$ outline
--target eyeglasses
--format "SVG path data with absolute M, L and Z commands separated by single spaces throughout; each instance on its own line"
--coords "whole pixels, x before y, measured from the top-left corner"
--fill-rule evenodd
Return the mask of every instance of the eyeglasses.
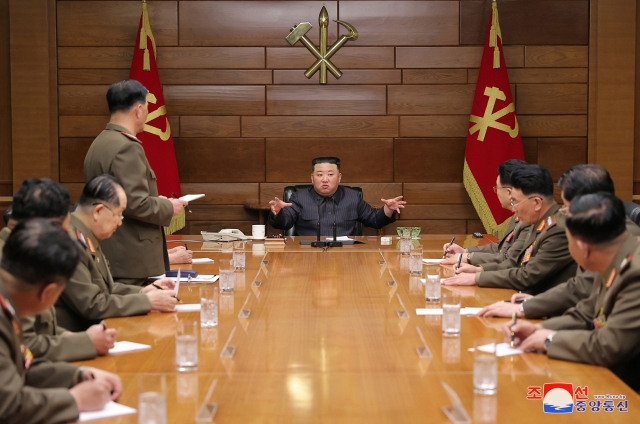
M 112 216 L 117 217 L 121 222 L 124 218 L 122 212 L 118 214 L 115 213 L 109 206 L 105 204 L 100 202 L 95 202 L 97 203 L 93 203 L 93 206 L 100 205 L 104 206 L 105 208 L 111 212 Z
M 512 187 L 508 186 L 499 187 L 495 186 L 493 186 L 493 190 L 497 195 L 498 190 L 501 189 L 512 189 Z
M 512 207 L 516 207 L 529 200 L 536 198 L 541 198 L 538 196 L 531 196 L 519 202 L 515 203 L 516 199 L 512 198 L 510 200 L 510 204 Z
M 558 213 L 565 216 L 568 215 L 569 209 L 569 207 L 568 206 L 564 206 L 560 208 L 559 207 Z

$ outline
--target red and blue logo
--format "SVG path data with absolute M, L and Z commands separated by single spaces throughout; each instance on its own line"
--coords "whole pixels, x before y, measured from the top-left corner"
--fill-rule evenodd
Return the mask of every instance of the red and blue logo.
M 572 383 L 547 383 L 543 385 L 543 407 L 545 413 L 560 414 L 572 413 L 574 408 L 573 387 Z

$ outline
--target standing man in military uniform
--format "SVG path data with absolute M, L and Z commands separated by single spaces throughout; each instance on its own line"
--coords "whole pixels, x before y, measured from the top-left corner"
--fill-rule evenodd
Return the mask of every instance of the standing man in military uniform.
M 126 209 L 127 199 L 123 189 L 111 175 L 102 175 L 93 179 L 86 184 L 78 202 L 78 206 L 71 216 L 70 223 L 71 237 L 79 242 L 81 246 L 80 261 L 73 275 L 55 304 L 59 323 L 72 330 L 81 331 L 107 318 L 146 314 L 152 310 L 170 312 L 174 310 L 176 302 L 173 279 L 165 278 L 143 288 L 114 281 L 101 248 L 102 241 L 107 240 L 121 225 L 123 218 L 122 212 Z
M 553 182 L 548 170 L 538 165 L 527 165 L 515 170 L 512 174 L 512 191 L 511 204 L 522 222 L 532 226 L 520 253 L 515 260 L 508 259 L 498 264 L 489 263 L 475 269 L 476 273 L 464 272 L 444 281 L 444 285 L 477 285 L 481 287 L 508 288 L 535 294 L 540 293 L 567 280 L 576 273 L 576 265 L 570 255 L 564 228 L 565 215 L 559 213 L 559 207 L 553 197 Z
M 607 367 L 636 391 L 640 390 L 640 240 L 630 235 L 625 226 L 625 210 L 622 201 L 611 194 L 597 193 L 577 197 L 570 204 L 570 214 L 566 223 L 569 246 L 572 256 L 581 267 L 600 274 L 597 290 L 593 290 L 589 298 L 583 300 L 563 315 L 535 324 L 521 320 L 514 326 L 512 322 L 505 326 L 506 335 L 514 334 L 516 342 L 522 350 L 534 349 L 546 353 L 552 358 L 603 366 Z
M 170 224 L 172 217 L 181 213 L 187 202 L 177 199 L 168 199 L 158 195 L 155 173 L 150 167 L 140 142 L 134 135 L 143 131 L 148 113 L 147 95 L 149 91 L 136 80 L 124 80 L 111 85 L 106 96 L 111 116 L 105 130 L 92 142 L 84 162 L 84 175 L 86 183 L 98 175 L 107 174 L 113 175 L 124 188 L 127 198 L 127 207 L 123 213 L 124 219 L 121 227 L 114 236 L 102 242 L 101 246 L 110 264 L 114 278 L 123 283 L 138 285 L 143 285 L 148 277 L 163 274 L 169 269 L 169 262 L 164 234 L 162 227 Z
M 446 257 L 441 264 L 456 264 L 458 260 L 458 255 L 462 254 L 462 263 L 473 264 L 477 265 L 487 263 L 499 263 L 509 258 L 515 259 L 521 250 L 528 233 L 529 226 L 521 222 L 515 213 L 509 221 L 503 238 L 498 242 L 480 246 L 471 246 L 465 249 L 456 244 L 449 245 L 448 243 L 443 246 Z M 514 159 L 510 159 L 502 163 L 499 167 L 494 190 L 503 208 L 511 211 L 513 209 L 510 203 L 512 183 L 511 178 L 512 172 L 519 167 L 527 164 L 526 162 Z
M 35 359 L 23 342 L 19 320 L 27 316 L 42 313 L 52 306 L 76 267 L 79 257 L 78 246 L 60 226 L 46 219 L 34 218 L 17 225 L 5 244 L 0 265 L 0 423 L 12 424 L 58 423 L 76 421 L 81 411 L 101 410 L 109 400 L 117 400 L 122 391 L 122 384 L 118 376 L 98 369 L 79 367 L 63 362 L 54 363 L 40 359 Z

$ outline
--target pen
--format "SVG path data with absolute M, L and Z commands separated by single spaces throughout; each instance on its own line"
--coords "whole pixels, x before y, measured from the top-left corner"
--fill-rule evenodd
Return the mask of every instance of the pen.
M 184 246 L 186 250 L 188 250 L 188 246 L 187 243 L 184 243 Z
M 519 298 L 515 300 L 514 303 L 521 304 L 519 303 L 524 303 L 526 299 L 524 298 Z M 508 300 L 504 300 L 504 302 L 508 302 L 511 303 L 511 299 L 506 299 Z
M 100 323 L 102 326 L 104 331 L 105 330 L 107 329 L 106 324 L 104 320 L 103 319 Z
M 456 270 L 460 268 L 463 254 L 461 253 L 460 252 L 457 263 Z
M 446 256 L 448 250 L 451 246 L 453 243 L 455 239 L 455 236 L 453 236 L 449 244 L 445 250 L 443 255 L 443 259 L 447 257 Z
M 190 213 L 192 213 L 192 212 L 188 205 L 185 205 L 185 209 Z M 178 199 L 180 198 L 173 192 L 171 194 L 173 198 Z
M 152 287 L 153 285 L 156 289 L 163 290 L 162 287 L 161 287 L 154 283 L 152 283 Z
M 517 322 L 517 314 L 515 311 L 513 314 L 513 321 L 511 335 L 510 347 L 513 348 L 514 348 L 515 340 L 515 334 L 513 330 L 513 326 L 515 326 Z

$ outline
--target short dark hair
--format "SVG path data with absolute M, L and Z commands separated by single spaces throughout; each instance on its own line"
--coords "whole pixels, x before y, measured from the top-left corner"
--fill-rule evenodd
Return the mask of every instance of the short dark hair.
M 340 159 L 336 157 L 317 157 L 312 160 L 312 173 L 315 169 L 315 165 L 324 163 L 335 164 L 337 167 L 338 171 L 340 171 Z
M 12 231 L 4 247 L 0 267 L 9 273 L 19 281 L 21 290 L 27 290 L 51 283 L 67 282 L 74 272 L 80 257 L 78 244 L 72 240 L 68 233 L 62 229 L 61 225 L 48 219 L 34 218 L 19 223 Z
M 553 199 L 553 180 L 548 170 L 540 165 L 534 164 L 528 164 L 519 167 L 514 170 L 511 175 L 511 183 L 514 188 L 521 190 L 524 195 L 529 195 L 536 194 L 548 200 Z
M 70 198 L 68 190 L 61 185 L 48 178 L 31 178 L 24 181 L 14 196 L 12 209 L 11 218 L 18 221 L 34 218 L 57 218 L 64 219 L 70 211 Z
M 96 203 L 100 203 L 102 202 L 116 206 L 120 206 L 120 201 L 118 196 L 117 187 L 120 185 L 113 175 L 105 174 L 102 175 L 99 175 L 90 180 L 84 187 L 78 203 L 79 206 L 90 206 Z
M 626 217 L 624 205 L 621 200 L 611 193 L 603 192 L 588 194 L 578 195 L 571 202 L 569 209 L 570 214 L 566 219 L 566 227 L 572 236 L 589 243 L 598 244 L 609 242 L 621 235 L 626 229 Z
M 148 92 L 146 87 L 136 80 L 122 80 L 111 85 L 106 94 L 107 103 L 111 114 L 122 111 L 126 112 L 132 108 L 137 103 L 145 103 Z
M 511 176 L 512 172 L 519 167 L 528 164 L 525 161 L 516 159 L 509 159 L 501 164 L 498 168 L 498 173 L 501 185 L 503 186 L 512 186 Z
M 581 164 L 573 167 L 563 174 L 558 181 L 558 186 L 563 193 L 563 197 L 570 202 L 578 195 L 601 192 L 605 192 L 615 194 L 615 190 L 613 181 L 610 175 L 606 169 L 598 165 L 592 164 Z

